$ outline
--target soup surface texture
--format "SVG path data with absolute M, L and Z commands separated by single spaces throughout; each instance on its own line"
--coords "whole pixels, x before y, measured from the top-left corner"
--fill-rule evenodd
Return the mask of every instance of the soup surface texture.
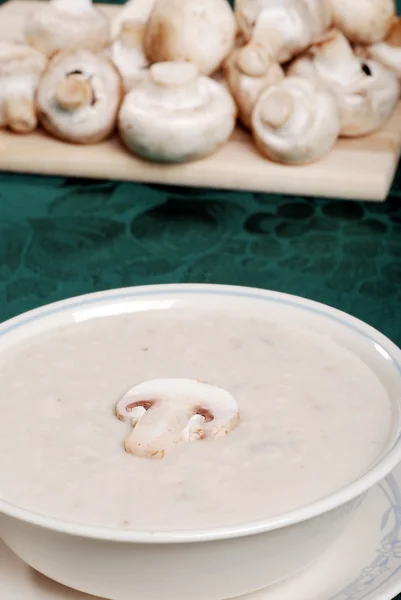
M 392 415 L 390 400 L 378 377 L 357 357 L 327 336 L 276 321 L 195 307 L 190 309 L 125 314 L 76 323 L 39 335 L 0 355 L 0 497 L 27 509 L 79 523 L 153 531 L 184 530 L 219 527 L 267 518 L 305 505 L 339 489 L 364 472 L 378 458 L 388 439 Z M 241 416 L 239 427 L 221 439 L 178 444 L 161 459 L 140 458 L 125 452 L 123 442 L 130 432 L 130 425 L 115 418 L 114 404 L 135 384 L 154 378 L 196 378 L 224 388 L 237 399 Z

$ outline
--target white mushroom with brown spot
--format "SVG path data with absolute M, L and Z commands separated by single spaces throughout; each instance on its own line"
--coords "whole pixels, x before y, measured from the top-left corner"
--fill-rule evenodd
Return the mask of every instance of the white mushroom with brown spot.
M 236 106 L 229 92 L 222 85 L 210 78 L 199 75 L 196 67 L 193 63 L 179 62 L 166 62 L 152 65 L 149 71 L 149 78 L 129 92 L 123 102 L 119 116 L 119 129 L 121 138 L 130 151 L 146 159 L 157 162 L 174 163 L 195 160 L 213 153 L 220 146 L 228 140 L 235 127 L 236 117 Z
M 51 58 L 58 51 L 70 51 L 78 49 L 86 49 L 96 52 L 101 50 L 107 46 L 110 40 L 110 27 L 109 22 L 105 15 L 92 4 L 92 0 L 50 0 L 37 9 L 28 18 L 25 29 L 26 42 Z
M 355 50 L 358 56 L 375 60 L 396 74 L 399 80 L 401 77 L 401 18 L 397 18 L 394 22 L 393 26 L 387 38 L 380 42 L 366 46 L 357 46 Z
M 341 121 L 341 135 L 347 137 L 357 137 L 369 134 L 383 126 L 390 117 L 396 106 L 399 96 L 399 84 L 395 75 L 376 62 L 369 60 L 364 61 L 356 56 L 350 44 L 343 34 L 337 30 L 332 30 L 324 37 L 320 43 L 313 46 L 307 54 L 295 60 L 287 71 L 291 75 L 296 75 L 310 78 L 323 84 L 333 93 L 339 106 Z
M 234 46 L 237 29 L 236 21 L 232 10 L 227 0 L 157 0 L 147 23 L 145 38 L 145 52 L 150 62 L 183 61 L 192 62 L 197 65 L 200 73 L 204 75 L 211 75 L 217 71 Z
M 278 83 L 284 79 L 284 72 L 280 65 L 270 56 L 265 48 L 256 42 L 252 41 L 244 46 L 233 51 L 225 63 L 224 71 L 228 86 L 236 102 L 238 108 L 239 118 L 244 126 L 249 129 L 251 128 L 251 122 L 252 112 L 257 100 L 263 91 L 269 86 Z
M 124 444 L 125 451 L 139 457 L 154 458 L 163 458 L 166 452 L 181 443 L 203 440 L 215 440 L 225 436 L 237 427 L 240 418 L 238 406 L 233 396 L 226 390 L 200 381 L 188 379 L 155 379 L 140 384 L 134 387 L 117 403 L 115 411 L 118 418 L 132 425 L 133 429 Z
M 149 62 L 144 54 L 143 43 L 145 31 L 145 26 L 141 21 L 131 20 L 123 21 L 118 39 L 113 42 L 110 49 L 110 57 L 122 76 L 124 84 L 125 92 L 127 92 L 144 79 L 148 75 Z
M 369 44 L 380 42 L 386 38 L 392 26 L 396 13 L 396 9 L 395 0 L 331 0 L 331 6 L 334 26 L 338 28 L 352 43 Z
M 114 130 L 123 92 L 121 76 L 110 60 L 101 54 L 94 54 L 85 50 L 80 50 L 70 53 L 61 53 L 55 56 L 49 64 L 41 80 L 37 95 L 37 100 L 40 119 L 43 126 L 49 133 L 62 140 L 79 144 L 92 144 L 100 142 L 111 134 Z
M 338 137 L 340 130 L 338 107 L 331 93 L 315 82 L 307 79 L 296 77 L 287 77 L 280 84 L 267 88 L 260 97 L 253 111 L 252 122 L 253 137 L 258 148 L 262 154 L 273 161 L 294 165 L 314 162 L 328 154 L 332 149 Z
M 111 23 L 111 38 L 113 41 L 119 38 L 123 24 L 127 21 L 133 21 L 141 24 L 145 27 L 156 0 L 128 0 L 114 18 Z
M 0 45 L 0 127 L 7 127 L 18 133 L 30 133 L 36 129 L 38 123 L 35 96 L 39 81 L 47 63 L 45 55 L 26 45 L 12 42 L 2 41 Z
M 280 63 L 286 62 L 307 48 L 313 42 L 314 28 L 309 9 L 303 0 L 236 0 L 235 8 L 237 19 L 241 33 L 246 41 L 254 40 L 263 45 L 269 53 Z

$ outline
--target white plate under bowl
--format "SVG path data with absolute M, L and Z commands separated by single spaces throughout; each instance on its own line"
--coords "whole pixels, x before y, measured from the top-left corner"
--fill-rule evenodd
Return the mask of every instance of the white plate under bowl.
M 387 478 L 368 493 L 347 530 L 325 554 L 309 569 L 287 581 L 267 590 L 244 596 L 241 600 L 392 600 L 401 590 L 401 465 Z M 37 573 L 21 561 L 0 541 L 0 580 L 1 600 L 90 600 L 94 598 L 57 584 Z

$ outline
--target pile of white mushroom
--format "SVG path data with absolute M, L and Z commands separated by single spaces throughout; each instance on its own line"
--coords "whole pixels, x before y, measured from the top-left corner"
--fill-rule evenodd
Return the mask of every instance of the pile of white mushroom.
M 117 126 L 122 141 L 131 152 L 148 160 L 167 163 L 185 162 L 212 154 L 231 137 L 238 118 L 244 128 L 248 130 L 261 154 L 271 160 L 287 164 L 304 164 L 320 159 L 331 151 L 338 137 L 358 137 L 367 135 L 384 126 L 394 111 L 400 96 L 401 60 L 401 20 L 396 18 L 395 0 L 236 0 L 234 12 L 226 0 L 129 0 L 111 23 L 89 0 L 50 0 L 30 16 L 25 26 L 25 43 L 0 42 L 0 125 L 19 133 L 30 133 L 40 124 L 52 135 L 67 142 L 79 144 L 98 143 L 111 135 Z

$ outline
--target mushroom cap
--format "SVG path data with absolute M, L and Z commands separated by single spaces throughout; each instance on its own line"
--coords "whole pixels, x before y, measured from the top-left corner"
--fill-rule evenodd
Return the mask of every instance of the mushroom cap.
M 122 23 L 120 31 L 119 38 L 114 41 L 110 48 L 110 57 L 122 76 L 124 82 L 124 86 L 126 93 L 130 90 L 147 76 L 149 62 L 144 54 L 143 43 L 145 31 L 145 23 L 135 20 L 127 20 Z
M 148 20 L 145 37 L 145 52 L 151 62 L 180 61 L 188 61 L 196 64 L 201 74 L 210 75 L 217 71 L 234 46 L 237 27 L 234 14 L 227 0 L 162 0 L 157 0 Z
M 125 21 L 134 21 L 139 22 L 145 25 L 148 20 L 155 3 L 155 0 L 128 0 L 121 9 L 111 23 L 111 39 L 115 40 L 119 38 L 122 26 Z
M 348 39 L 353 43 L 370 44 L 380 42 L 386 38 L 390 30 L 396 15 L 396 8 L 394 0 L 331 0 L 331 6 L 334 25 L 343 32 Z
M 374 60 L 365 60 L 362 64 L 363 68 L 371 74 L 361 79 L 360 83 L 351 88 L 349 94 L 338 95 L 338 101 L 341 117 L 341 136 L 346 137 L 358 137 L 369 134 L 384 126 L 394 112 L 400 96 L 400 86 L 396 75 Z
M 309 10 L 304 0 L 237 0 L 235 8 L 238 23 L 241 31 L 246 41 L 254 40 L 264 45 L 280 64 L 286 62 L 305 49 L 313 42 L 313 24 Z
M 60 53 L 51 60 L 43 76 L 38 89 L 37 98 L 40 120 L 44 128 L 50 133 L 56 137 L 69 142 L 81 144 L 89 144 L 96 143 L 104 139 L 113 132 L 123 92 L 121 77 L 117 70 L 108 58 L 100 54 L 94 54 L 86 50 L 79 50 L 74 52 Z
M 334 29 L 320 44 L 315 45 L 307 55 L 301 57 L 293 62 L 288 71 L 289 75 L 296 75 L 309 78 L 324 84 L 334 95 L 340 110 L 341 128 L 341 135 L 345 137 L 357 137 L 369 134 L 384 125 L 394 111 L 400 93 L 399 84 L 395 75 L 376 62 L 369 60 L 363 60 L 355 55 L 351 46 L 343 34 Z
M 392 26 L 387 37 L 384 41 L 389 45 L 393 47 L 397 48 L 401 47 L 401 17 L 396 17 L 393 21 Z
M 149 71 L 149 78 L 128 93 L 123 102 L 119 117 L 119 129 L 122 140 L 131 151 L 146 159 L 159 162 L 183 162 L 197 159 L 212 153 L 229 138 L 235 126 L 236 114 L 235 104 L 230 94 L 222 85 L 210 78 L 198 75 L 196 65 L 179 61 L 153 64 Z
M 260 97 L 254 109 L 252 117 L 252 126 L 255 143 L 262 154 L 275 161 L 287 164 L 303 164 L 315 161 L 327 155 L 334 146 L 340 131 L 340 124 L 337 104 L 330 93 L 313 81 L 297 77 L 288 77 L 280 83 L 265 90 Z
M 30 133 L 37 127 L 37 121 L 35 95 L 39 80 L 46 66 L 47 60 L 44 55 L 27 45 L 4 41 L 0 43 L 0 127 L 8 126 L 14 131 L 20 133 Z
M 401 18 L 397 18 L 394 23 L 388 37 L 383 41 L 367 46 L 358 46 L 355 50 L 358 56 L 362 58 L 370 58 L 380 63 L 387 68 L 395 73 L 400 80 L 401 78 Z
M 284 72 L 280 65 L 268 54 L 264 47 L 252 41 L 241 48 L 235 49 L 228 58 L 225 63 L 224 71 L 229 88 L 238 108 L 239 118 L 245 127 L 250 129 L 252 112 L 257 100 L 262 92 L 269 86 L 277 83 L 284 79 Z
M 25 29 L 25 37 L 28 44 L 50 57 L 59 51 L 72 51 L 78 49 L 85 49 L 95 52 L 100 51 L 108 45 L 110 38 L 109 22 L 104 14 L 89 2 L 80 2 L 76 0 L 50 0 L 38 9 L 28 18 Z
M 167 450 L 182 442 L 192 442 L 207 439 L 217 439 L 226 435 L 239 424 L 239 408 L 233 396 L 226 390 L 200 381 L 188 379 L 156 379 L 145 382 L 134 387 L 117 403 L 115 411 L 118 418 L 132 424 L 133 430 L 124 443 L 126 451 L 140 457 L 155 458 L 162 458 Z
M 332 13 L 330 0 L 304 0 L 308 9 L 310 16 L 312 27 L 313 39 L 315 40 L 331 27 L 332 23 Z
M 25 75 L 30 75 L 39 78 L 46 67 L 47 61 L 46 57 L 40 52 L 25 44 L 14 42 L 0 41 L 0 77 L 6 76 Z

